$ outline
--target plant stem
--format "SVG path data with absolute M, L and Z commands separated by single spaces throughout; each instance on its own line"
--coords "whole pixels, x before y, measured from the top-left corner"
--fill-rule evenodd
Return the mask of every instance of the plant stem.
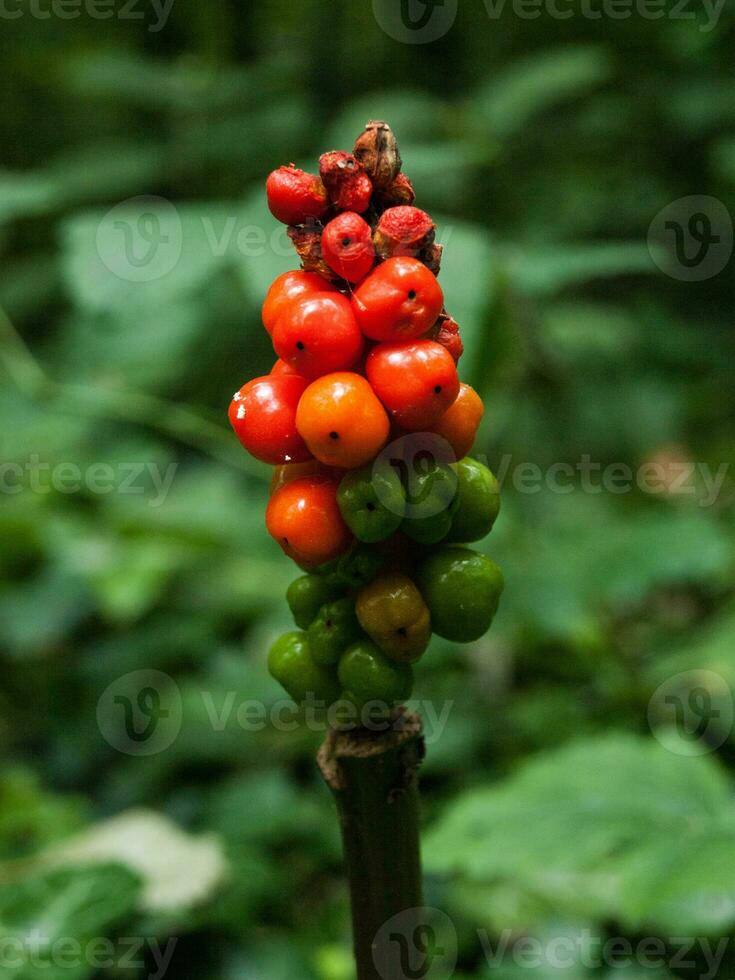
M 421 910 L 422 894 L 419 834 L 419 798 L 416 773 L 424 754 L 424 742 L 420 717 L 398 709 L 387 732 L 375 732 L 362 728 L 347 732 L 331 731 L 320 749 L 318 761 L 322 773 L 336 800 L 341 827 L 346 868 L 350 888 L 354 945 L 358 980 L 390 980 L 392 973 L 389 965 L 401 951 L 391 939 L 392 930 L 381 929 L 388 920 L 409 910 Z M 396 931 L 413 930 L 415 924 L 410 914 L 400 921 Z

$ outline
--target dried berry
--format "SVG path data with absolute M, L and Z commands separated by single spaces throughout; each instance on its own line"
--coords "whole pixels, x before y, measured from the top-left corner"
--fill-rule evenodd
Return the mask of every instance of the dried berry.
M 295 247 L 300 259 L 303 270 L 318 273 L 326 279 L 333 280 L 338 278 L 323 258 L 321 240 L 322 226 L 314 224 L 304 224 L 288 227 L 288 235 Z
M 445 312 L 440 315 L 435 328 L 432 332 L 432 338 L 438 343 L 445 347 L 451 355 L 455 363 L 458 363 L 464 351 L 464 347 L 459 332 L 459 324 L 450 316 Z
M 440 271 L 443 246 L 439 244 L 434 243 L 429 245 L 419 253 L 418 258 L 437 277 Z
M 434 241 L 435 231 L 434 223 L 428 214 L 420 209 L 412 206 L 400 206 L 390 208 L 383 213 L 373 235 L 373 240 L 376 252 L 382 260 L 398 255 L 417 257 Z
M 388 207 L 402 205 L 411 205 L 415 200 L 416 195 L 410 179 L 404 174 L 400 173 L 389 187 L 380 191 L 380 202 L 384 207 Z
M 384 121 L 374 120 L 367 123 L 364 133 L 357 140 L 354 147 L 354 156 L 362 165 L 375 186 L 382 190 L 393 184 L 401 170 L 401 160 L 394 134 L 389 126 Z
M 339 209 L 363 213 L 369 206 L 373 191 L 373 185 L 362 165 L 354 156 L 343 151 L 332 151 L 322 155 L 320 159 L 320 176 L 333 205 Z

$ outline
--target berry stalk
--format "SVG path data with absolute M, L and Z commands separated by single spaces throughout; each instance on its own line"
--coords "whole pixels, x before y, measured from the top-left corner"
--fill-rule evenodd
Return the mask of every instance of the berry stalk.
M 392 965 L 396 962 L 396 932 L 411 935 L 420 924 L 422 892 L 419 835 L 419 801 L 417 771 L 425 752 L 420 717 L 399 710 L 387 732 L 376 733 L 361 729 L 351 732 L 330 731 L 317 757 L 320 769 L 335 798 L 340 821 L 351 901 L 354 952 L 357 966 L 357 980 L 386 980 L 393 975 Z M 389 922 L 399 915 L 394 930 Z M 412 972 L 419 979 L 424 973 Z

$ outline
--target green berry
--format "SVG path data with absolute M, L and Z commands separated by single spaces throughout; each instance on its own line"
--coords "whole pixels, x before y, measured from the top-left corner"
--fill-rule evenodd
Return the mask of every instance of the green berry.
M 361 640 L 350 647 L 343 655 L 339 662 L 338 675 L 343 691 L 360 708 L 373 700 L 389 707 L 410 697 L 413 683 L 413 674 L 410 665 L 397 663 L 388 658 L 375 644 L 368 640 Z
M 347 473 L 341 481 L 337 496 L 339 506 L 343 517 L 357 539 L 368 544 L 386 539 L 399 528 L 405 509 L 405 500 L 403 488 L 397 472 L 388 464 L 379 459 L 375 463 Z
M 310 699 L 330 705 L 340 697 L 340 690 L 335 671 L 315 662 L 311 655 L 307 636 L 304 632 L 293 631 L 280 636 L 272 646 L 268 658 L 268 669 L 272 676 L 279 682 L 294 701 L 301 704 Z
M 433 630 L 440 636 L 455 642 L 469 642 L 480 638 L 490 626 L 498 606 L 504 583 L 502 571 L 490 558 L 471 549 L 455 546 L 442 548 L 421 562 L 417 570 L 416 581 L 430 611 Z
M 307 632 L 311 655 L 316 663 L 324 665 L 335 665 L 342 654 L 362 633 L 355 613 L 355 604 L 351 599 L 343 598 L 322 606 L 318 614 L 309 627 Z
M 339 591 L 333 584 L 322 576 L 313 574 L 308 574 L 295 579 L 288 587 L 286 597 L 296 625 L 301 629 L 306 630 L 317 615 L 322 606 L 336 597 Z
M 435 544 L 443 540 L 451 529 L 453 515 L 458 504 L 457 491 L 457 476 L 452 468 L 445 464 L 434 464 L 427 472 L 413 475 L 410 482 L 412 496 L 409 497 L 409 512 L 401 525 L 401 529 L 408 537 L 421 544 Z
M 460 542 L 465 543 L 477 541 L 485 537 L 492 528 L 500 510 L 500 497 L 498 481 L 488 467 L 476 460 L 467 457 L 452 466 L 458 478 L 458 487 L 457 508 L 452 520 L 451 529 L 446 540 L 450 542 Z
M 343 590 L 359 588 L 371 581 L 378 573 L 386 562 L 386 556 L 368 546 L 363 545 L 355 548 L 340 558 L 318 569 L 318 573 L 324 576 L 332 586 Z

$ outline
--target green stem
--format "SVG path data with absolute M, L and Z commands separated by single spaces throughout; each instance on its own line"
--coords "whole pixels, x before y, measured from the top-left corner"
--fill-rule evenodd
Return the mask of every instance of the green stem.
M 420 717 L 398 710 L 389 730 L 381 733 L 360 729 L 350 732 L 331 731 L 317 755 L 320 769 L 335 798 L 340 820 L 346 869 L 350 888 L 354 946 L 358 980 L 390 980 L 394 973 L 390 965 L 401 952 L 393 929 L 381 928 L 394 916 L 405 913 L 396 926 L 401 933 L 413 932 L 421 913 L 422 893 L 419 839 L 419 798 L 416 773 L 424 754 L 424 742 Z

